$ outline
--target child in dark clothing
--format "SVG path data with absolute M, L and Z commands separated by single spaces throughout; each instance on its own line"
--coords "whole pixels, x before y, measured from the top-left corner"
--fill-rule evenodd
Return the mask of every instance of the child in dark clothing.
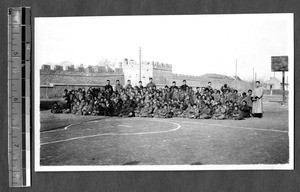
M 243 102 L 242 100 L 242 106 L 240 108 L 241 115 L 242 117 L 247 118 L 251 117 L 250 113 L 251 115 L 251 110 L 247 104 L 248 103 L 244 100 Z
M 243 120 L 244 119 L 242 115 L 241 114 L 240 110 L 239 110 L 238 106 L 234 106 L 234 110 L 232 112 L 232 119 L 237 120 Z

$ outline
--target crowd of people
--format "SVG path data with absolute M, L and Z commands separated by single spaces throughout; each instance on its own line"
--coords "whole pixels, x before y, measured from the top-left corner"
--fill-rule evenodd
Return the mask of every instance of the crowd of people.
M 65 89 L 63 95 L 63 102 L 54 104 L 50 113 L 68 113 L 82 115 L 97 115 L 108 116 L 131 117 L 144 117 L 167 118 L 177 117 L 201 119 L 215 119 L 219 120 L 228 119 L 240 120 L 251 117 L 262 117 L 262 101 L 263 91 L 258 80 L 256 83 L 256 88 L 252 91 L 251 89 L 246 92 L 241 93 L 225 84 L 219 89 L 213 89 L 210 81 L 206 87 L 198 87 L 194 90 L 186 84 L 186 79 L 181 86 L 177 86 L 174 80 L 171 86 L 166 86 L 163 88 L 157 88 L 151 77 L 147 86 L 143 87 L 141 80 L 137 86 L 132 86 L 130 80 L 128 80 L 126 86 L 122 86 L 119 80 L 116 81 L 116 86 L 112 87 L 108 79 L 105 88 L 95 87 L 91 87 L 86 90 L 85 88 L 80 88 L 76 90 L 69 90 Z

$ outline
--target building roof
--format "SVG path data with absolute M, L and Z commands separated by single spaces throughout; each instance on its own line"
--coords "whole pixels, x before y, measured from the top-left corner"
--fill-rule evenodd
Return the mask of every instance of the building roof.
M 203 77 L 208 78 L 223 79 L 232 79 L 230 80 L 234 79 L 234 78 L 224 75 L 216 74 L 208 73 L 210 74 L 205 74 L 200 77 Z
M 275 77 L 271 77 L 268 81 L 264 82 L 267 84 L 279 84 L 282 82 Z
M 275 77 L 271 77 L 270 80 L 269 80 L 264 83 L 269 84 L 278 84 L 282 85 L 282 82 L 278 79 Z M 283 84 L 288 85 L 290 85 L 286 82 Z
M 239 81 L 243 81 L 242 80 L 239 76 L 233 76 L 233 78 Z

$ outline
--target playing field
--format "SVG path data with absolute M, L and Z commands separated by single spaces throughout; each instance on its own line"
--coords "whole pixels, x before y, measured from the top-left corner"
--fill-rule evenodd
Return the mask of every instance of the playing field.
M 184 165 L 195 164 L 199 165 L 208 164 L 279 164 L 288 163 L 289 155 L 288 120 L 288 110 L 286 106 L 282 106 L 277 102 L 264 102 L 264 117 L 260 119 L 258 118 L 251 118 L 239 121 L 229 120 L 206 120 L 179 118 L 162 119 L 142 118 L 126 118 L 91 116 L 82 116 L 67 114 L 52 114 L 48 111 L 41 111 L 41 131 L 40 136 L 41 146 L 40 161 L 41 165 L 175 165 Z

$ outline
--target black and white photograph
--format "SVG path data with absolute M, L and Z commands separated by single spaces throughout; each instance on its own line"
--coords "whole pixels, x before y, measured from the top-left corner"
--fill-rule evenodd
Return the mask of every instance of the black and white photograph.
M 157 15 L 147 16 L 98 16 L 64 17 L 35 17 L 34 22 L 34 36 L 35 90 L 34 94 L 35 128 L 34 132 L 35 148 L 35 171 L 117 171 L 132 170 L 136 171 L 151 170 L 294 170 L 294 14 L 272 14 Z

